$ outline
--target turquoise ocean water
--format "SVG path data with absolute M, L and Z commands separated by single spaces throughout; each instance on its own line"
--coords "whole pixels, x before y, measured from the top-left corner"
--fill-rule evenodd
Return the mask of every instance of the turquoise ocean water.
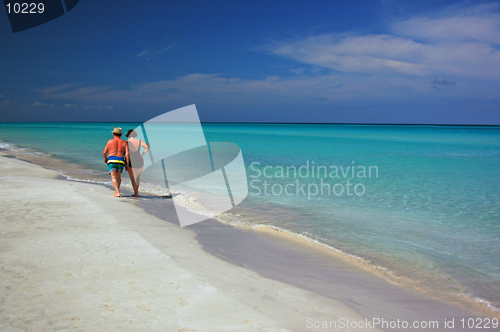
M 445 295 L 461 296 L 488 305 L 495 310 L 500 307 L 500 127 L 395 126 L 359 125 L 303 125 L 245 124 L 202 124 L 208 142 L 231 142 L 240 145 L 247 170 L 249 194 L 246 200 L 230 212 L 236 222 L 247 224 L 267 224 L 301 234 L 371 262 L 402 282 Z M 0 123 L 0 148 L 21 153 L 35 153 L 17 148 L 30 148 L 60 159 L 65 163 L 79 164 L 80 168 L 50 165 L 63 171 L 74 179 L 109 183 L 101 152 L 113 126 L 135 128 L 139 123 Z M 147 183 L 146 171 L 143 178 L 144 187 L 153 190 L 156 183 Z

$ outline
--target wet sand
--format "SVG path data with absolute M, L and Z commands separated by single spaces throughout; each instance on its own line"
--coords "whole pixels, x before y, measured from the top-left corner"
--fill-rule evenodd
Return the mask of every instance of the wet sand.
M 298 287 L 335 300 L 352 309 L 370 321 L 375 320 L 416 322 L 427 321 L 438 321 L 440 327 L 436 331 L 444 329 L 444 321 L 453 321 L 458 322 L 463 318 L 483 319 L 489 317 L 488 308 L 477 306 L 472 307 L 467 303 L 451 303 L 431 298 L 400 285 L 389 282 L 382 274 L 373 273 L 370 268 L 353 258 L 349 258 L 318 245 L 267 228 L 259 229 L 245 229 L 223 224 L 214 220 L 209 220 L 188 227 L 196 232 L 196 239 L 203 247 L 205 251 L 230 263 L 257 272 L 262 276 Z M 162 204 L 144 198 L 139 205 L 160 218 L 167 220 L 175 220 L 172 203 L 167 200 Z M 461 328 L 457 322 L 455 328 L 447 330 L 471 331 L 476 329 Z M 411 328 L 415 331 L 429 330 L 431 328 Z M 405 330 L 387 328 L 388 331 Z M 154 243 L 155 239 L 149 239 Z

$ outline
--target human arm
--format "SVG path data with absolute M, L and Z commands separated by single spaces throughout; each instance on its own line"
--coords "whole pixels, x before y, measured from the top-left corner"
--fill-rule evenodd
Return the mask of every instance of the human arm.
M 141 146 L 145 148 L 144 152 L 140 155 L 143 157 L 144 157 L 144 155 L 148 152 L 150 148 L 149 145 L 142 141 L 141 142 Z
M 107 163 L 108 159 L 107 155 L 108 153 L 108 145 L 107 143 L 103 152 L 103 154 L 104 162 Z
M 125 169 L 127 170 L 129 165 L 131 164 L 130 161 L 130 156 L 129 151 L 128 142 L 125 142 L 125 148 L 126 162 Z

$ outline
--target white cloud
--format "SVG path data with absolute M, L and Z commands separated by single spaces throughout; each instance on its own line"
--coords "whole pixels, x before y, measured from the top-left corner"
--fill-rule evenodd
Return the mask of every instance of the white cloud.
M 416 18 L 394 24 L 393 30 L 396 34 L 424 40 L 437 41 L 455 41 L 459 42 L 476 41 L 500 45 L 500 14 L 489 14 L 487 15 L 473 16 L 467 17 L 461 16 L 435 19 L 424 17 Z
M 97 87 L 83 87 L 71 90 L 67 90 L 72 92 L 70 93 L 74 95 L 79 95 L 84 96 L 90 94 L 96 93 L 96 92 L 108 90 L 109 88 L 105 86 L 101 86 Z
M 290 73 L 291 72 L 297 75 L 302 75 L 306 74 L 306 69 L 304 68 L 292 68 L 294 69 L 290 69 Z
M 351 100 L 361 101 L 394 100 L 401 97 L 414 99 L 432 90 L 430 79 L 423 77 L 406 78 L 390 77 L 382 79 L 376 76 L 366 77 L 361 80 L 357 77 L 346 74 L 334 74 L 311 76 L 297 76 L 285 79 L 275 76 L 271 76 L 261 80 L 249 80 L 236 77 L 229 78 L 214 74 L 194 74 L 184 76 L 171 80 L 158 81 L 135 85 L 126 90 L 115 90 L 103 87 L 87 87 L 94 92 L 83 95 L 79 92 L 81 88 L 70 91 L 44 95 L 44 99 L 54 99 L 71 100 L 84 103 L 123 105 L 138 104 L 164 104 L 171 103 L 179 105 L 202 102 L 208 104 L 221 106 L 226 105 L 269 105 L 273 104 L 288 105 L 294 105 L 298 103 L 332 103 Z M 458 89 L 448 92 L 460 94 L 465 87 L 461 85 Z M 83 108 L 97 108 L 97 106 L 87 106 Z M 500 92 L 495 94 L 500 97 Z
M 71 104 L 67 104 L 63 105 L 63 107 L 77 107 L 77 105 Z
M 382 73 L 387 71 L 421 75 L 425 73 L 425 65 L 417 62 L 419 53 L 422 45 L 411 40 L 387 35 L 375 35 L 340 37 L 335 34 L 325 34 L 294 41 L 279 42 L 271 52 L 276 55 L 286 56 L 312 65 L 316 65 L 343 72 Z
M 439 17 L 417 17 L 404 21 L 395 23 L 392 27 L 392 31 L 396 34 L 424 40 L 437 41 L 453 41 L 457 42 L 476 41 L 500 45 L 500 14 L 498 10 L 500 7 L 498 3 L 491 3 L 462 8 L 445 12 Z
M 36 91 L 44 93 L 55 93 L 67 90 L 70 90 L 77 86 L 81 85 L 81 83 L 72 83 L 70 84 L 64 84 L 56 86 L 39 89 L 36 90 Z
M 145 50 L 147 51 L 144 51 L 131 57 L 132 58 L 141 57 L 149 53 L 149 50 Z
M 382 34 L 372 35 L 325 34 L 273 43 L 268 48 L 272 54 L 287 57 L 310 65 L 321 66 L 341 72 L 388 76 L 397 74 L 401 75 L 426 76 L 440 74 L 464 75 L 471 78 L 500 80 L 500 53 L 497 46 L 500 42 L 500 14 L 494 11 L 497 8 L 491 5 L 464 9 L 453 16 L 439 18 L 419 17 L 395 23 L 392 28 L 393 35 Z
M 175 47 L 175 45 L 170 45 L 162 49 L 156 51 L 146 50 L 135 55 L 130 58 L 135 58 L 147 56 L 148 60 L 162 53 Z
M 47 104 L 38 102 L 36 102 L 32 104 L 34 105 L 32 106 L 47 106 Z
M 162 53 L 175 47 L 175 45 L 171 44 L 173 45 L 170 45 L 164 48 L 157 51 L 151 53 L 152 56 L 157 55 Z
M 373 103 L 424 102 L 445 97 L 489 100 L 500 97 L 500 54 L 496 41 L 500 31 L 494 32 L 497 26 L 495 6 L 462 9 L 441 17 L 419 17 L 396 23 L 392 27 L 392 34 L 362 35 L 350 33 L 340 34 L 325 34 L 276 42 L 266 47 L 271 54 L 299 61 L 300 65 L 287 70 L 293 74 L 289 79 L 273 76 L 258 80 L 230 77 L 215 73 L 209 74 L 196 73 L 172 79 L 132 85 L 128 88 L 119 90 L 108 86 L 83 86 L 79 84 L 70 84 L 42 89 L 44 100 L 55 99 L 87 105 L 166 104 L 184 105 L 201 102 L 214 105 L 295 105 L 302 102 L 329 105 L 344 101 Z M 153 51 L 143 51 L 139 56 L 151 55 Z M 434 31 L 441 26 L 442 35 Z M 437 95 L 434 88 L 442 88 Z M 85 106 L 88 110 L 99 106 Z
M 85 106 L 82 108 L 87 109 L 114 109 L 114 107 L 110 106 Z
M 384 35 L 354 36 L 343 38 L 338 38 L 334 35 L 327 34 L 295 41 L 282 43 L 271 50 L 273 54 L 285 56 L 312 65 L 323 66 L 330 69 L 343 72 L 371 74 L 398 74 L 422 76 L 432 75 L 436 72 L 442 72 L 480 78 L 500 79 L 500 54 L 496 48 L 488 44 L 478 42 L 431 44 L 418 43 L 407 38 Z

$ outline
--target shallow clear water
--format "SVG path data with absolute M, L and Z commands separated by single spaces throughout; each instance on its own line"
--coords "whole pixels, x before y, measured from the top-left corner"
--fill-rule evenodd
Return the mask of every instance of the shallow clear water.
M 202 124 L 208 142 L 234 142 L 241 147 L 246 166 L 250 192 L 246 200 L 233 211 L 252 223 L 270 224 L 304 234 L 347 252 L 367 259 L 413 281 L 418 285 L 448 293 L 461 294 L 489 301 L 498 308 L 500 303 L 500 127 L 384 126 L 324 125 Z M 108 124 L 94 123 L 21 123 L 0 125 L 0 139 L 44 152 L 97 171 L 91 174 L 107 179 L 106 168 L 102 160 L 102 150 L 113 126 L 136 128 L 137 123 Z M 85 171 L 79 176 L 85 178 Z

